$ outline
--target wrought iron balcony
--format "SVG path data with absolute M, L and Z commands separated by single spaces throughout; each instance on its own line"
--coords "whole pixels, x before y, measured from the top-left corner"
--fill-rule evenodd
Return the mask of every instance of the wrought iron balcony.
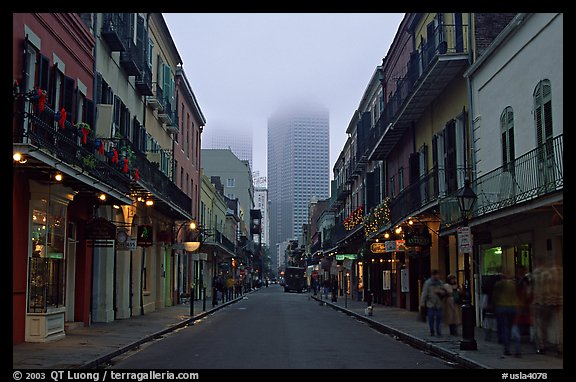
M 100 34 L 102 38 L 106 43 L 109 47 L 111 51 L 115 51 L 122 52 L 126 49 L 123 42 L 125 38 L 126 34 L 125 29 L 125 24 L 121 13 L 104 13 L 102 26 Z
M 133 38 L 127 38 L 123 41 L 126 48 L 120 55 L 120 65 L 125 71 L 128 76 L 137 76 L 141 75 L 141 68 L 139 64 L 141 52 L 140 51 L 132 39 Z
M 430 104 L 443 92 L 447 85 L 458 79 L 462 80 L 461 72 L 468 66 L 468 46 L 466 45 L 468 32 L 468 25 L 459 26 L 443 24 L 437 27 L 432 36 L 428 36 L 428 40 L 422 40 L 417 50 L 413 52 L 405 69 L 406 73 L 402 78 L 397 81 L 397 88 L 386 104 L 377 124 L 371 131 L 368 141 L 368 159 L 373 160 L 382 160 L 386 158 L 412 124 L 420 119 Z
M 136 76 L 135 83 L 136 88 L 142 95 L 147 96 L 154 96 L 152 82 L 152 70 L 146 63 L 143 67 L 141 74 Z
M 159 85 L 158 83 L 155 83 L 153 89 L 154 90 L 153 94 L 147 97 L 147 102 L 154 110 L 158 110 L 159 114 L 160 113 L 164 110 L 164 101 L 163 90 Z
M 403 189 L 395 198 L 390 200 L 390 223 L 394 225 L 426 206 L 437 201 L 439 196 L 439 189 L 438 185 L 439 179 L 439 170 L 435 168 L 419 178 L 416 182 Z
M 471 182 L 471 187 L 478 197 L 477 201 L 472 212 L 472 218 L 481 216 L 538 198 L 548 196 L 563 189 L 563 135 L 561 134 L 546 143 L 510 162 L 477 178 Z M 454 224 L 460 223 L 461 215 L 455 195 L 455 192 L 440 201 L 441 228 L 447 228 Z
M 210 235 L 203 240 L 203 244 L 211 245 L 215 245 L 220 247 L 228 251 L 232 255 L 236 254 L 237 247 L 233 242 L 226 237 L 223 233 L 216 229 L 214 231 L 214 235 Z
M 164 102 L 164 107 L 162 111 L 158 110 L 158 118 L 160 122 L 165 123 L 168 125 L 172 125 L 173 115 L 172 106 L 170 102 L 167 97 L 165 97 Z
M 132 191 L 135 195 L 142 194 L 149 194 L 159 202 L 159 208 L 164 210 L 167 215 L 179 218 L 191 219 L 192 199 L 176 186 L 169 177 L 165 174 L 154 164 L 148 160 L 145 154 L 134 148 L 131 142 L 125 140 L 123 144 L 131 147 L 134 153 L 134 166 L 138 168 L 139 172 L 139 181 L 132 184 Z
M 31 145 L 35 150 L 39 150 L 53 156 L 69 166 L 78 168 L 78 174 L 87 174 L 98 181 L 123 194 L 130 193 L 130 174 L 121 173 L 117 167 L 110 165 L 106 159 L 98 154 L 93 137 L 86 137 L 86 143 L 84 143 L 84 135 L 80 129 L 67 120 L 64 123 L 64 128 L 58 125 L 58 116 L 50 106 L 46 104 L 43 111 L 38 111 L 34 102 L 32 93 L 25 97 L 26 101 L 23 105 L 22 113 L 17 114 L 19 128 L 13 133 L 13 143 Z

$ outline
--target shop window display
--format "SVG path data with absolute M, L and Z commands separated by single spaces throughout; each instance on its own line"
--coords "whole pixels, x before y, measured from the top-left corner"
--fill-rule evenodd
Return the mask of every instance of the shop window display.
M 51 308 L 60 307 L 64 305 L 65 235 L 66 221 L 65 215 L 67 207 L 58 203 L 49 203 L 45 200 L 32 202 L 31 231 L 31 254 L 29 258 L 28 295 L 28 313 L 45 313 Z

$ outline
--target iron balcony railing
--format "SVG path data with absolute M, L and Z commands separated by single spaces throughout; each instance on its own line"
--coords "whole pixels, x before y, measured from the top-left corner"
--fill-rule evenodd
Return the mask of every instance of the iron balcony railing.
M 138 168 L 140 181 L 149 192 L 177 206 L 182 210 L 187 212 L 191 212 L 192 203 L 192 199 L 173 183 L 171 179 L 159 169 L 157 165 L 149 161 L 144 153 L 134 147 L 131 141 L 125 140 L 120 146 L 128 145 L 134 153 L 134 167 Z
M 414 92 L 419 80 L 429 71 L 432 65 L 440 55 L 462 54 L 468 52 L 467 40 L 468 32 L 468 25 L 459 26 L 442 24 L 435 29 L 433 36 L 428 36 L 427 40 L 422 39 L 418 50 L 413 52 L 408 63 L 404 69 L 404 75 L 397 80 L 396 89 L 394 93 L 387 101 L 376 124 L 369 131 L 359 136 L 359 149 L 364 148 L 362 153 L 358 156 L 366 155 L 372 152 L 382 135 L 384 135 L 389 124 L 393 122 L 397 117 L 412 93 Z
M 405 188 L 394 198 L 390 200 L 390 224 L 394 225 L 426 205 L 430 204 L 438 199 L 438 192 L 439 172 L 437 168 L 433 168 L 424 175 L 419 178 L 415 183 L 411 184 Z
M 102 28 L 100 33 L 102 38 L 108 45 L 112 51 L 123 51 L 126 49 L 123 42 L 125 38 L 126 34 L 126 30 L 125 23 L 123 18 L 124 14 L 120 13 L 104 13 L 103 16 Z
M 142 95 L 147 96 L 154 96 L 152 82 L 152 69 L 146 64 L 142 66 L 142 70 L 141 74 L 136 76 L 135 85 L 138 90 Z
M 209 244 L 218 244 L 230 252 L 230 253 L 235 254 L 237 249 L 234 243 L 226 237 L 223 233 L 216 229 L 214 229 L 214 235 L 211 235 L 207 237 L 204 241 L 204 243 Z
M 542 197 L 563 189 L 563 133 L 553 139 L 512 161 L 478 178 L 471 182 L 471 187 L 478 197 L 473 210 L 471 217 L 477 217 L 540 197 Z M 441 228 L 446 228 L 461 222 L 461 215 L 455 195 L 454 193 L 440 201 Z
M 131 37 L 124 39 L 125 51 L 120 53 L 120 64 L 125 71 L 128 76 L 137 76 L 141 75 L 141 53 L 139 48 L 134 42 Z
M 97 151 L 93 139 L 88 139 L 84 145 L 83 140 L 83 134 L 66 119 L 63 128 L 58 125 L 59 121 L 53 109 L 49 105 L 45 105 L 43 111 L 36 110 L 36 104 L 32 102 L 25 102 L 25 111 L 22 115 L 23 123 L 19 124 L 20 131 L 16 131 L 13 137 L 13 142 L 30 144 L 55 156 L 69 165 L 78 167 L 90 175 L 122 193 L 128 193 L 130 189 L 130 175 L 121 172 L 118 168 L 105 161 L 97 159 Z M 29 101 L 31 96 L 25 96 Z

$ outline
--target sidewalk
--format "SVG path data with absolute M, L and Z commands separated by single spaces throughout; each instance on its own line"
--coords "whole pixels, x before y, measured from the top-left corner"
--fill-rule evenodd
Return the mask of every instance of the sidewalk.
M 45 369 L 96 368 L 114 357 L 179 328 L 187 325 L 228 305 L 239 301 L 248 294 L 218 305 L 212 308 L 211 301 L 206 301 L 206 311 L 202 310 L 202 301 L 194 301 L 194 315 L 190 318 L 190 307 L 188 303 L 169 307 L 141 316 L 105 323 L 95 323 L 88 327 L 78 327 L 68 330 L 64 339 L 48 343 L 24 343 L 13 346 L 13 369 Z M 516 369 L 520 370 L 533 369 L 563 369 L 563 359 L 552 355 L 537 355 L 532 344 L 524 344 L 521 358 L 502 355 L 502 346 L 496 342 L 485 341 L 482 329 L 476 329 L 477 351 L 459 351 L 460 337 L 455 337 L 445 334 L 441 337 L 430 337 L 427 324 L 417 321 L 415 312 L 393 307 L 374 305 L 373 316 L 367 317 L 365 313 L 366 303 L 339 298 L 337 302 L 322 301 L 326 306 L 341 310 L 373 325 L 376 329 L 390 334 L 417 347 L 428 351 L 466 368 L 502 369 Z M 319 296 L 310 295 L 311 302 L 320 303 Z
M 116 356 L 135 348 L 144 343 L 160 337 L 176 329 L 183 327 L 224 307 L 240 300 L 251 292 L 239 297 L 212 307 L 211 299 L 206 301 L 206 311 L 203 311 L 203 301 L 199 300 L 195 301 L 192 319 L 190 315 L 190 303 L 172 306 L 143 315 L 123 320 L 117 320 L 107 323 L 94 323 L 89 327 L 79 326 L 66 331 L 66 335 L 63 339 L 47 343 L 22 343 L 13 346 L 13 369 L 62 369 L 81 368 L 94 369 Z
M 521 344 L 521 357 L 503 356 L 503 348 L 496 340 L 486 341 L 483 328 L 476 328 L 475 337 L 477 344 L 477 350 L 460 350 L 461 327 L 459 327 L 459 336 L 449 336 L 447 326 L 441 337 L 430 336 L 428 324 L 417 320 L 417 313 L 404 309 L 374 304 L 372 317 L 365 314 L 366 302 L 355 301 L 339 297 L 337 302 L 332 302 L 330 297 L 326 300 L 318 293 L 317 297 L 311 294 L 311 298 L 361 319 L 376 328 L 416 347 L 433 353 L 466 368 L 485 369 L 515 369 L 519 370 L 534 369 L 563 369 L 563 358 L 551 354 L 542 355 L 536 353 L 535 345 L 526 343 Z

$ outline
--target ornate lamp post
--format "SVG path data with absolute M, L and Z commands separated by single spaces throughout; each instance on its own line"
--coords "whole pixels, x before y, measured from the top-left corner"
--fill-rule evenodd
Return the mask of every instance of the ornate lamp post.
M 464 272 L 465 276 L 464 289 L 464 293 L 462 303 L 462 339 L 460 343 L 460 350 L 477 350 L 477 344 L 475 338 L 475 316 L 473 307 L 471 304 L 470 267 L 470 250 L 467 245 L 464 250 Z M 469 178 L 465 178 L 464 187 L 458 190 L 456 194 L 462 218 L 462 227 L 468 227 L 468 220 L 478 196 L 471 190 Z M 466 228 L 465 232 L 469 232 Z

